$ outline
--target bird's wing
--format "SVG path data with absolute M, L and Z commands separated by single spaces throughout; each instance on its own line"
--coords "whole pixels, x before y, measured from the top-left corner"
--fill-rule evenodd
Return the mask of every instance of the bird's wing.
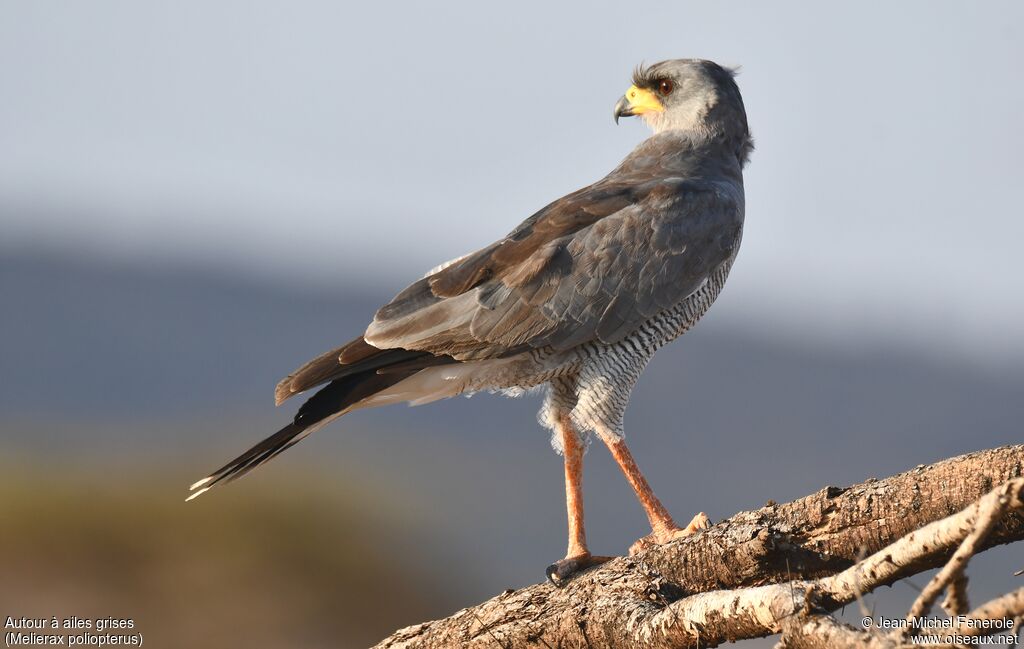
M 743 198 L 739 184 L 675 177 L 655 177 L 650 174 L 615 174 L 547 206 L 501 240 L 414 283 L 379 310 L 363 337 L 374 347 L 425 351 L 462 360 L 497 357 L 523 349 L 550 346 L 561 351 L 588 341 L 616 342 L 659 312 L 672 307 L 698 289 L 731 256 L 741 237 Z

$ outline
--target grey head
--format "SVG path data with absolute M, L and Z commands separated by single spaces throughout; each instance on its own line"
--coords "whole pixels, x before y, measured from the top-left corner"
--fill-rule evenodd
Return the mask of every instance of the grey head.
M 742 97 L 734 79 L 735 72 L 711 61 L 698 59 L 677 59 L 664 61 L 648 66 L 640 65 L 633 73 L 633 84 L 619 100 L 614 109 L 615 122 L 624 116 L 640 116 L 656 134 L 672 130 L 684 131 L 700 139 L 722 138 L 735 145 L 739 156 L 745 162 L 752 146 Z

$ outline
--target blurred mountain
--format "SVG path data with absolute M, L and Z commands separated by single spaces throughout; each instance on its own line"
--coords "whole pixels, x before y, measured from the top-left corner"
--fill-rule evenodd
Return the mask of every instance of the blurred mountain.
M 403 287 L 379 286 L 356 274 L 338 278 L 336 292 L 307 291 L 295 286 L 224 275 L 207 269 L 119 264 L 38 253 L 0 255 L 0 372 L 0 443 L 6 456 L 15 455 L 36 479 L 52 479 L 52 462 L 92 462 L 115 474 L 138 465 L 165 467 L 160 492 L 184 497 L 184 486 L 273 431 L 291 416 L 295 406 L 272 407 L 275 381 L 312 356 L 359 334 L 378 305 Z M 773 500 L 790 500 L 831 484 L 847 484 L 971 450 L 1020 441 L 1024 368 L 988 369 L 873 342 L 850 340 L 839 349 L 816 342 L 796 343 L 760 324 L 754 312 L 743 320 L 724 319 L 713 310 L 699 327 L 658 354 L 636 389 L 626 420 L 631 448 L 657 491 L 680 519 L 704 509 L 714 520 Z M 371 506 L 376 493 L 403 504 L 401 533 L 390 535 L 385 546 L 445 577 L 444 589 L 463 605 L 539 579 L 544 566 L 563 552 L 565 526 L 560 463 L 535 420 L 537 398 L 510 399 L 484 395 L 412 408 L 401 407 L 353 413 L 230 488 L 232 501 L 258 510 L 264 506 L 259 484 L 274 484 L 278 499 L 303 499 L 279 478 L 296 472 L 340 476 L 362 487 L 361 498 Z M 605 452 L 596 443 L 587 457 L 588 532 L 595 552 L 621 552 L 644 531 L 645 518 Z M 356 526 L 344 531 L 354 544 L 371 545 L 381 532 Z M 226 497 L 214 491 L 199 501 Z
M 0 254 L 0 300 L 5 306 L 0 325 L 0 364 L 4 377 L 0 411 L 7 418 L 114 422 L 153 419 L 275 415 L 270 396 L 276 380 L 310 357 L 359 334 L 379 305 L 403 286 L 376 286 L 359 276 L 339 277 L 336 293 L 310 292 L 286 284 L 272 285 L 195 268 L 116 264 L 59 255 Z M 928 430 L 927 443 L 941 453 L 956 447 L 965 434 L 981 445 L 1012 440 L 1018 431 L 1024 368 L 985 370 L 873 343 L 848 342 L 841 350 L 817 344 L 780 343 L 772 330 L 759 328 L 755 314 L 742 322 L 719 319 L 713 310 L 697 329 L 658 354 L 637 390 L 630 413 L 630 429 L 646 442 L 679 436 L 724 438 L 758 449 L 781 439 L 813 445 L 819 440 L 834 452 L 834 443 L 899 445 Z M 502 421 L 525 408 L 489 399 L 432 408 L 428 418 L 423 411 L 394 408 L 373 414 L 374 421 L 400 425 L 410 422 L 461 438 L 450 418 L 477 420 L 486 414 Z M 530 430 L 532 423 L 520 419 L 510 422 L 510 430 Z
M 31 470 L 5 456 L 0 476 L 0 550 L 5 558 L 0 593 L 0 610 L 17 617 L 131 618 L 147 645 L 158 647 L 366 647 L 399 626 L 448 613 L 460 601 L 430 564 L 415 564 L 385 540 L 402 532 L 402 510 L 360 500 L 361 488 L 342 479 L 319 480 L 289 472 L 272 484 L 223 498 L 188 507 L 166 486 L 166 467 L 154 466 L 118 472 L 115 480 L 97 481 L 95 469 L 61 462 L 53 479 L 40 482 Z M 348 532 L 352 527 L 374 530 L 386 541 Z M 282 477 L 288 484 L 282 496 Z

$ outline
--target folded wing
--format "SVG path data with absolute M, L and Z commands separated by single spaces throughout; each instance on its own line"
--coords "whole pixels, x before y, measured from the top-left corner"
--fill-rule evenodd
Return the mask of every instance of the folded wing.
M 670 308 L 704 285 L 708 278 L 731 256 L 741 237 L 743 195 L 732 185 L 681 178 L 630 177 L 611 177 L 548 206 L 500 241 L 411 285 L 378 311 L 364 337 L 373 347 L 423 351 L 462 360 L 498 357 L 526 349 L 550 346 L 561 351 L 589 341 L 617 342 L 659 312 Z

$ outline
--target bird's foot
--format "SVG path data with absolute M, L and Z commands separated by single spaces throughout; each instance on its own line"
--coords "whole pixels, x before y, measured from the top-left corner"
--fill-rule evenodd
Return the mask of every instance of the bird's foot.
M 703 511 L 694 516 L 686 528 L 680 528 L 673 523 L 655 531 L 633 543 L 629 550 L 629 555 L 632 556 L 657 546 L 665 544 L 675 540 L 691 536 L 702 530 L 710 528 L 710 520 Z
M 568 556 L 548 566 L 546 570 L 546 576 L 553 585 L 560 588 L 566 585 L 571 578 L 578 573 L 590 568 L 604 563 L 614 558 L 609 556 L 595 556 L 589 553 Z

